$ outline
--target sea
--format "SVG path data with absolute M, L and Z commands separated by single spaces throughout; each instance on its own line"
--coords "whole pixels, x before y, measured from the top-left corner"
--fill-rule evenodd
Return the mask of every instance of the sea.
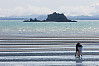
M 0 20 L 0 66 L 99 66 L 99 20 L 77 20 L 77 22 L 23 22 L 23 20 Z M 83 54 L 82 57 L 75 57 L 75 49 L 76 45 L 78 42 L 82 44 L 83 48 L 82 53 Z
M 77 20 L 77 22 L 23 22 L 23 20 L 0 20 L 0 34 L 3 35 L 15 35 L 19 36 L 17 35 L 30 36 L 28 35 L 33 36 L 95 36 L 95 37 L 99 36 L 99 20 Z

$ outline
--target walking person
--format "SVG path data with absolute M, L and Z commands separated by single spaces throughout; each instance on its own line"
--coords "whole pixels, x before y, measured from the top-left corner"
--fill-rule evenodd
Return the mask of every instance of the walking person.
M 82 48 L 83 46 L 79 43 L 77 43 L 76 46 L 76 51 L 75 56 L 78 54 L 79 57 L 82 56 Z

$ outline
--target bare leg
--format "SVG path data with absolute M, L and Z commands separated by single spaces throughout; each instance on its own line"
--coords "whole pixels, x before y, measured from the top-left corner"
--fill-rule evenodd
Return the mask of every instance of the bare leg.
M 78 53 L 75 53 L 75 57 L 76 55 Z
M 78 55 L 80 58 L 80 51 L 78 51 Z
M 81 52 L 81 57 L 82 55 L 82 50 Z
M 76 50 L 75 56 L 76 56 L 77 52 Z
M 82 56 L 82 51 L 79 51 L 79 56 Z

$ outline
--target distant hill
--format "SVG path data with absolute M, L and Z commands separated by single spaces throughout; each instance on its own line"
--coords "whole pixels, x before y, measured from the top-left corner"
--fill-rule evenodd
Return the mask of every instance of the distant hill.
M 68 19 L 73 20 L 99 20 L 99 15 L 90 16 L 86 16 L 82 15 L 84 16 L 67 16 Z M 42 20 L 46 19 L 48 17 L 45 15 L 41 15 L 37 17 L 37 19 Z
M 37 20 L 46 20 L 47 16 L 48 15 L 41 15 L 35 18 L 39 19 Z
M 5 17 L 0 17 L 0 20 L 23 20 L 28 18 L 17 18 Z
M 34 18 L 39 16 L 41 15 L 30 15 L 26 16 L 14 16 L 4 17 L 0 17 L 0 20 L 27 20 L 31 18 Z
M 47 15 L 29 15 L 27 16 L 16 16 L 4 17 L 0 17 L 0 20 L 27 20 L 31 18 L 35 18 L 35 17 L 39 20 L 45 20 L 47 17 Z M 90 16 L 86 16 L 82 15 L 83 16 L 67 16 L 68 19 L 75 20 L 99 20 L 99 15 Z
M 33 15 L 21 16 L 9 16 L 9 18 L 34 18 L 39 16 L 41 15 L 37 15 L 33 14 Z
M 94 15 L 96 16 L 66 16 L 70 19 L 75 20 L 99 20 L 99 15 Z

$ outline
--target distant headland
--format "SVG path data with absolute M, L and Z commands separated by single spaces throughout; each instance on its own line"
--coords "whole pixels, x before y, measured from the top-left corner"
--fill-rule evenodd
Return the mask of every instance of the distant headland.
M 22 22 L 78 22 L 73 20 L 67 19 L 67 18 L 63 13 L 61 14 L 54 12 L 54 13 L 47 15 L 49 16 L 45 19 L 47 20 L 37 20 L 36 18 L 34 19 L 30 18 L 30 20 L 26 20 Z

